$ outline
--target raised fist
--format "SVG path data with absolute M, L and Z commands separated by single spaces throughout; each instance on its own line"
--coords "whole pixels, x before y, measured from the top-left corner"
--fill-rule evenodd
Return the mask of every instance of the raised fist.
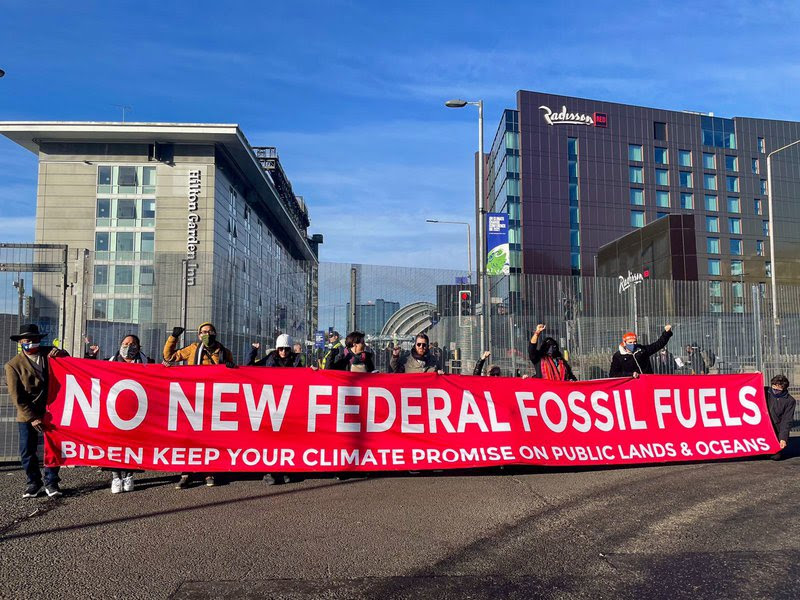
M 664 328 L 665 331 L 671 331 L 672 327 L 671 324 L 666 324 Z
M 542 324 L 538 324 L 535 331 L 536 334 L 540 334 L 546 329 L 546 325 Z
M 250 345 L 255 349 L 259 349 L 260 347 L 260 342 L 254 342 Z
M 185 331 L 184 328 L 180 327 L 174 327 L 172 331 L 172 337 L 178 338 Z

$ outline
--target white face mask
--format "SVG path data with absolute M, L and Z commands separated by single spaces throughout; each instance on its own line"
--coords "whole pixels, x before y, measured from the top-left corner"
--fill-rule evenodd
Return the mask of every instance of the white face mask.
M 130 359 L 135 357 L 137 353 L 137 347 L 130 345 L 122 345 L 120 348 L 119 353 L 122 358 Z

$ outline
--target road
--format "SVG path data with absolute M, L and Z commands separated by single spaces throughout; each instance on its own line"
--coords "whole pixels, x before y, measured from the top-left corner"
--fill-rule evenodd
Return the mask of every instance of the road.
M 64 498 L 21 500 L 23 477 L 17 466 L 0 467 L 0 596 L 12 598 L 526 598 L 800 598 L 800 521 L 797 508 L 800 495 L 800 438 L 792 438 L 792 456 L 784 461 L 756 460 L 592 470 L 515 469 L 349 479 L 315 478 L 270 488 L 254 477 L 237 478 L 214 488 L 173 489 L 168 473 L 140 473 L 135 492 L 111 496 L 106 473 L 90 468 L 63 469 Z

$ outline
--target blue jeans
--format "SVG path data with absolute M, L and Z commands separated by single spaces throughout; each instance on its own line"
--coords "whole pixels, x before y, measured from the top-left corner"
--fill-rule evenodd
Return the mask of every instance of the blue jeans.
M 18 423 L 19 429 L 19 442 L 21 462 L 27 477 L 28 484 L 42 485 L 42 481 L 37 450 L 39 439 L 39 432 L 34 429 L 30 423 Z M 44 484 L 49 485 L 60 482 L 59 474 L 59 468 L 45 467 L 44 474 Z

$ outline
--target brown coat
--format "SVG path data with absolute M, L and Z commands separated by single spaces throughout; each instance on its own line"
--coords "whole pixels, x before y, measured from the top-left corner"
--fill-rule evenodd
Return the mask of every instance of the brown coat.
M 177 350 L 177 338 L 170 335 L 165 344 L 163 352 L 163 358 L 168 362 L 186 361 L 187 365 L 195 365 L 196 358 L 200 344 L 199 341 Z M 202 365 L 222 364 L 226 362 L 233 362 L 233 356 L 230 350 L 218 343 L 216 343 L 211 354 L 203 352 Z
M 49 362 L 48 355 L 53 348 L 49 346 L 40 346 L 38 354 L 44 358 L 43 363 L 42 375 L 40 376 L 27 357 L 21 353 L 14 357 L 5 364 L 5 373 L 9 394 L 17 409 L 17 421 L 23 423 L 43 418 L 46 410 L 47 396 L 47 384 L 49 373 Z M 64 356 L 68 355 L 65 351 L 61 351 Z

